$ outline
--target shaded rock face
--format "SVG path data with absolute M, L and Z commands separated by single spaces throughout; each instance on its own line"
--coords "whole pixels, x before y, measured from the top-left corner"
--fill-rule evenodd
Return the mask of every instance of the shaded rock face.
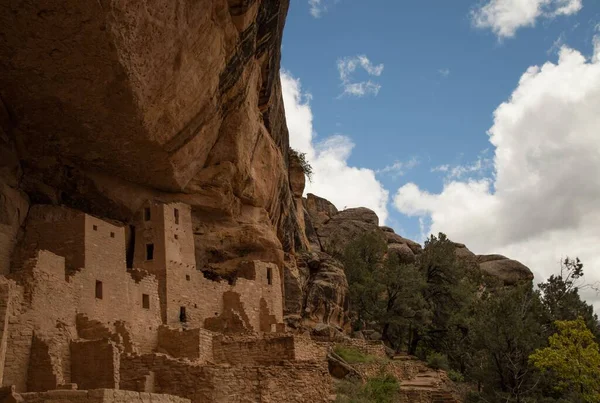
M 304 282 L 303 305 L 302 309 L 303 325 L 313 327 L 321 323 L 333 325 L 341 329 L 348 329 L 348 317 L 349 304 L 348 295 L 348 285 L 343 266 L 340 262 L 325 253 L 307 253 L 299 257 L 298 264 L 300 272 L 308 276 Z
M 478 255 L 477 258 L 479 266 L 482 271 L 503 281 L 504 285 L 514 285 L 522 281 L 531 281 L 534 277 L 530 269 L 521 263 L 515 260 L 509 259 L 501 255 Z
M 349 243 L 367 233 L 375 233 L 381 236 L 381 232 L 378 225 L 378 217 L 372 210 L 365 208 L 352 208 L 340 212 L 334 215 L 317 229 L 317 233 L 323 250 L 331 255 L 341 254 Z
M 28 203 L 63 204 L 97 216 L 129 223 L 145 201 L 184 202 L 192 206 L 198 268 L 224 274 L 232 273 L 241 260 L 265 260 L 283 266 L 285 253 L 308 248 L 308 242 L 304 234 L 301 181 L 288 156 L 289 140 L 279 79 L 280 46 L 289 0 L 229 0 L 199 1 L 187 0 L 139 2 L 102 0 L 91 3 L 63 0 L 50 4 L 9 2 L 0 16 L 0 96 L 0 196 L 4 202 L 0 214 L 0 268 L 5 269 L 21 223 L 26 218 Z

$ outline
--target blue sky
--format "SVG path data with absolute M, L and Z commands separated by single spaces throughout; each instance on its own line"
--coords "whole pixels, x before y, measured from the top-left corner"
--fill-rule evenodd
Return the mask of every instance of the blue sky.
M 444 174 L 430 170 L 439 165 L 464 165 L 476 161 L 480 152 L 491 148 L 486 132 L 493 124 L 493 113 L 497 106 L 508 99 L 526 68 L 557 58 L 557 40 L 590 55 L 595 26 L 600 22 L 600 2 L 588 1 L 577 14 L 549 19 L 539 19 L 534 27 L 522 27 L 515 38 L 500 39 L 489 30 L 474 27 L 470 13 L 480 3 L 466 0 L 424 0 L 416 2 L 373 0 L 369 1 L 347 0 L 322 4 L 328 8 L 318 18 L 312 17 L 308 0 L 292 0 L 284 34 L 282 66 L 302 83 L 303 90 L 312 95 L 313 127 L 319 139 L 338 133 L 348 136 L 356 144 L 347 163 L 353 166 L 366 167 L 376 170 L 401 162 L 417 159 L 418 164 L 403 175 L 379 174 L 378 178 L 387 189 L 393 190 L 408 181 L 417 182 L 425 191 L 438 192 L 442 189 Z M 337 65 L 338 59 L 365 54 L 374 65 L 383 64 L 384 68 L 380 77 L 371 77 L 381 88 L 376 96 L 369 95 L 361 97 L 343 96 Z M 388 223 L 412 237 L 420 237 L 418 221 L 390 208 Z M 357 70 L 354 75 L 357 82 L 370 78 L 365 71 Z
M 419 1 L 347 0 L 292 0 L 283 39 L 282 78 L 285 105 L 292 146 L 306 153 L 315 170 L 315 178 L 306 190 L 331 200 L 339 209 L 362 205 L 373 209 L 400 234 L 422 242 L 427 233 L 442 231 L 457 241 L 466 243 L 475 253 L 502 253 L 525 262 L 539 278 L 555 271 L 560 257 L 579 255 L 600 282 L 599 232 L 600 224 L 600 108 L 600 0 L 423 0 Z

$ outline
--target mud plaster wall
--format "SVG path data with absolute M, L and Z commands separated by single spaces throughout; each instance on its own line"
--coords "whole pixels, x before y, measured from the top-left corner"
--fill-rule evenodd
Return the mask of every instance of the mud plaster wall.
M 227 366 L 213 365 L 203 366 L 168 358 L 163 355 L 154 354 L 141 356 L 126 356 L 121 358 L 121 389 L 135 389 L 140 387 L 139 379 L 142 374 L 154 373 L 156 393 L 167 393 L 189 398 L 195 403 L 218 402 L 245 402 L 249 403 L 262 402 L 326 402 L 330 391 L 330 378 L 325 366 L 312 363 L 289 363 L 277 366 Z
M 189 403 L 190 400 L 174 396 L 158 394 L 142 393 L 129 391 L 105 389 L 97 389 L 95 390 L 55 390 L 42 393 L 24 393 L 20 395 L 24 402 L 29 403 L 120 403 L 124 402 L 133 403 Z

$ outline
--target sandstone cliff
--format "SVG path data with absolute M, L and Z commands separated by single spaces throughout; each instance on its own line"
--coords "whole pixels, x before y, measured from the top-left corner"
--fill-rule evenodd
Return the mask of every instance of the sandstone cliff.
M 66 0 L 50 3 L 9 1 L 0 17 L 0 155 L 0 271 L 6 273 L 9 269 L 10 255 L 30 204 L 65 205 L 98 216 L 130 223 L 144 201 L 184 202 L 192 206 L 197 266 L 220 276 L 231 276 L 240 261 L 258 259 L 283 265 L 284 253 L 307 247 L 298 212 L 300 189 L 290 186 L 288 138 L 279 79 L 280 44 L 289 0 L 244 1 L 240 0 L 193 1 L 189 0 L 138 2 L 101 0 L 92 2 Z

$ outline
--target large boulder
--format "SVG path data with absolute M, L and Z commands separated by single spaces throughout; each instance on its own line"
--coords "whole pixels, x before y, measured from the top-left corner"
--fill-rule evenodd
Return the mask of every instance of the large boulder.
M 407 244 L 398 244 L 394 243 L 388 245 L 388 254 L 392 254 L 397 256 L 399 262 L 407 264 L 414 263 L 416 259 L 415 253 L 411 250 Z
M 483 272 L 500 280 L 506 285 L 514 285 L 522 281 L 531 281 L 534 277 L 530 269 L 521 263 L 515 260 L 509 259 L 501 255 L 478 255 L 477 258 L 480 268 Z
M 409 239 L 403 237 L 395 233 L 393 229 L 389 227 L 383 226 L 379 227 L 382 232 L 384 238 L 389 245 L 398 244 L 405 244 L 416 256 L 422 252 L 422 246 L 418 243 Z
M 304 200 L 304 207 L 311 219 L 312 225 L 315 230 L 319 229 L 325 223 L 338 213 L 337 208 L 332 203 L 325 199 L 310 193 L 309 192 Z
M 365 208 L 353 208 L 342 211 L 335 215 L 328 221 L 319 228 L 317 228 L 317 232 L 322 249 L 327 253 L 334 256 L 341 254 L 349 243 L 368 233 L 373 233 L 383 237 L 383 232 L 379 229 L 377 216 L 372 210 Z

